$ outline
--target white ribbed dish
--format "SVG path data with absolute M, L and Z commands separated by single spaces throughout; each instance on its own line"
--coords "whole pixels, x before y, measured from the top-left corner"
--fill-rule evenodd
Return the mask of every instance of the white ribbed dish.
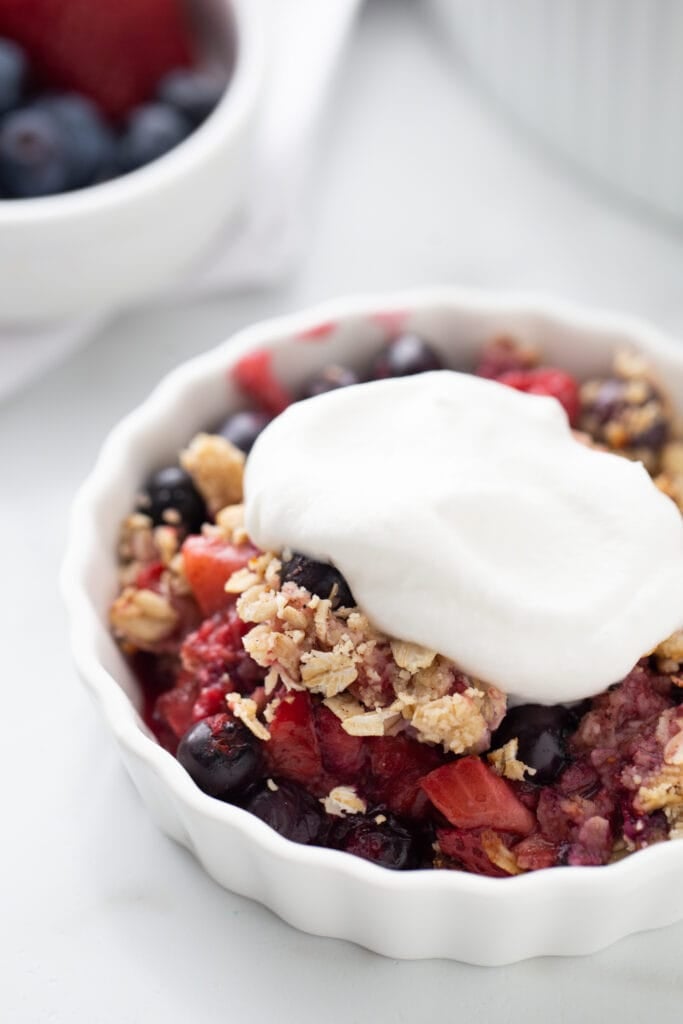
M 458 50 L 486 88 L 540 138 L 597 179 L 662 215 L 683 222 L 683 4 L 680 0 L 431 0 Z
M 327 362 L 340 360 L 362 367 L 388 336 L 402 328 L 416 329 L 432 341 L 452 367 L 468 368 L 487 339 L 503 332 L 540 345 L 546 358 L 582 375 L 605 371 L 615 350 L 627 346 L 645 352 L 663 375 L 677 402 L 683 408 L 683 350 L 644 323 L 616 316 L 584 312 L 568 305 L 527 296 L 469 292 L 449 288 L 336 301 L 311 311 L 256 325 L 170 373 L 142 405 L 111 431 L 93 471 L 75 499 L 62 583 L 70 620 L 71 641 L 78 670 L 117 739 L 126 766 L 158 826 L 193 852 L 208 873 L 224 887 L 264 903 L 292 925 L 312 933 L 351 940 L 385 955 L 402 958 L 445 957 L 483 965 L 503 964 L 539 955 L 587 954 L 633 932 L 669 924 L 683 917 L 683 843 L 664 843 L 610 866 L 556 868 L 507 879 L 491 879 L 453 871 L 392 872 L 343 853 L 292 844 L 247 813 L 202 794 L 175 759 L 155 743 L 140 720 L 138 687 L 107 628 L 107 608 L 116 591 L 115 551 L 119 522 L 129 511 L 141 480 L 152 468 L 170 460 L 198 429 L 213 425 L 242 402 L 229 379 L 229 371 L 244 354 L 265 348 L 272 350 L 276 375 L 291 386 Z

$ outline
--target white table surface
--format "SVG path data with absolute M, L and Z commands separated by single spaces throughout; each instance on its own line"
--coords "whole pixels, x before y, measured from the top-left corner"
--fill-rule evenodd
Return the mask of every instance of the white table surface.
M 681 1017 L 683 924 L 625 940 L 591 959 L 544 959 L 500 969 L 480 969 L 447 962 L 399 962 L 381 958 L 348 944 L 301 935 L 260 907 L 217 888 L 187 853 L 155 831 L 122 767 L 113 744 L 78 683 L 70 662 L 56 580 L 70 500 L 110 426 L 143 397 L 162 372 L 250 321 L 342 292 L 450 281 L 489 286 L 531 286 L 647 315 L 683 337 L 682 238 L 637 219 L 538 154 L 478 98 L 442 46 L 440 35 L 416 3 L 373 0 L 364 13 L 337 83 L 310 198 L 311 243 L 302 266 L 276 293 L 242 295 L 177 309 L 123 317 L 77 354 L 0 408 L 0 519 L 4 541 L 2 717 L 0 760 L 4 828 L 0 867 L 0 1020 L 9 1024 L 127 1024 L 131 1022 L 340 1022 L 436 1020 L 525 1021 L 672 1021 Z

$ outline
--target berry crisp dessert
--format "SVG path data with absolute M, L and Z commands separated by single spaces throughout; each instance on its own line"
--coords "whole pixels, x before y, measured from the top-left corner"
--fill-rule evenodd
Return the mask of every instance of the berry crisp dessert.
M 415 387 L 453 375 L 425 337 L 397 331 L 362 374 L 348 366 L 327 365 L 294 395 L 274 376 L 269 351 L 244 356 L 232 373 L 247 406 L 191 439 L 174 464 L 157 468 L 142 485 L 136 505 L 120 528 L 120 590 L 109 611 L 112 631 L 141 685 L 146 725 L 206 794 L 256 815 L 290 841 L 344 851 L 388 868 L 457 870 L 499 878 L 550 867 L 606 865 L 654 844 L 683 837 L 683 628 L 632 661 L 629 672 L 585 698 L 552 703 L 514 700 L 497 679 L 482 679 L 442 652 L 381 628 L 339 568 L 300 549 L 259 547 L 245 526 L 244 482 L 270 434 L 296 410 L 379 386 L 375 383 L 414 378 Z M 683 432 L 669 397 L 646 363 L 633 353 L 618 353 L 609 375 L 580 382 L 562 368 L 544 365 L 541 352 L 519 340 L 499 336 L 483 348 L 476 366 L 456 368 L 507 400 L 508 389 L 556 400 L 573 430 L 571 444 L 641 464 L 658 501 L 683 513 Z M 423 539 L 417 529 L 411 540 L 418 556 Z
M 208 117 L 226 90 L 227 71 L 200 65 L 195 53 L 197 46 L 185 4 L 177 0 L 119 0 L 115 3 L 89 3 L 79 0 L 4 0 L 0 5 L 0 200 L 21 200 L 68 192 L 107 181 L 152 162 L 182 142 Z

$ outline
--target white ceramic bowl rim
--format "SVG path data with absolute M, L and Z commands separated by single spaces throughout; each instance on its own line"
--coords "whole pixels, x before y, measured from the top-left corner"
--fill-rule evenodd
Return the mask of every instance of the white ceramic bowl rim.
M 223 137 L 234 135 L 253 110 L 260 85 L 263 65 L 263 52 L 258 5 L 248 0 L 223 0 L 231 10 L 235 34 L 235 59 L 228 84 L 217 106 L 207 119 L 177 146 L 148 165 L 109 181 L 61 194 L 22 200 L 0 200 L 0 228 L 28 223 L 63 220 L 72 216 L 114 207 L 133 198 L 143 198 L 170 180 L 183 176 L 196 165 L 201 165 Z
M 488 900 L 500 893 L 500 885 L 548 897 L 586 886 L 589 878 L 601 886 L 636 891 L 638 880 L 680 859 L 683 847 L 674 841 L 661 843 L 608 866 L 550 868 L 500 880 L 457 871 L 422 870 L 410 872 L 393 872 L 356 857 L 326 849 L 301 845 L 287 840 L 248 812 L 210 797 L 200 791 L 176 759 L 144 731 L 132 704 L 98 658 L 96 638 L 107 630 L 88 592 L 88 567 L 101 553 L 96 527 L 98 505 L 105 501 L 112 477 L 141 433 L 176 405 L 179 393 L 188 385 L 224 372 L 225 365 L 275 337 L 299 334 L 316 325 L 390 309 L 421 309 L 446 305 L 467 311 L 546 317 L 554 323 L 593 333 L 620 334 L 645 352 L 682 363 L 682 353 L 672 341 L 651 326 L 633 317 L 585 311 L 569 303 L 530 293 L 491 293 L 447 287 L 350 298 L 329 302 L 305 312 L 267 321 L 239 332 L 214 349 L 179 366 L 162 380 L 146 401 L 117 425 L 108 436 L 93 470 L 79 492 L 73 506 L 67 550 L 61 573 L 62 590 L 69 615 L 71 644 L 77 666 L 121 745 L 146 762 L 183 804 L 206 817 L 229 822 L 251 840 L 283 860 L 303 866 L 328 867 L 336 872 L 389 892 L 442 892 L 466 894 Z

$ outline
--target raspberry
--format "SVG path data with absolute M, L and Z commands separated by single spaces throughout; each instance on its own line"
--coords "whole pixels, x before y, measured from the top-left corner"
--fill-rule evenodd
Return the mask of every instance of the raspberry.
M 579 418 L 580 406 L 579 388 L 576 380 L 573 376 L 562 370 L 550 367 L 544 368 L 506 371 L 497 377 L 497 381 L 525 393 L 556 398 L 563 407 L 569 419 L 571 425 L 575 426 Z

